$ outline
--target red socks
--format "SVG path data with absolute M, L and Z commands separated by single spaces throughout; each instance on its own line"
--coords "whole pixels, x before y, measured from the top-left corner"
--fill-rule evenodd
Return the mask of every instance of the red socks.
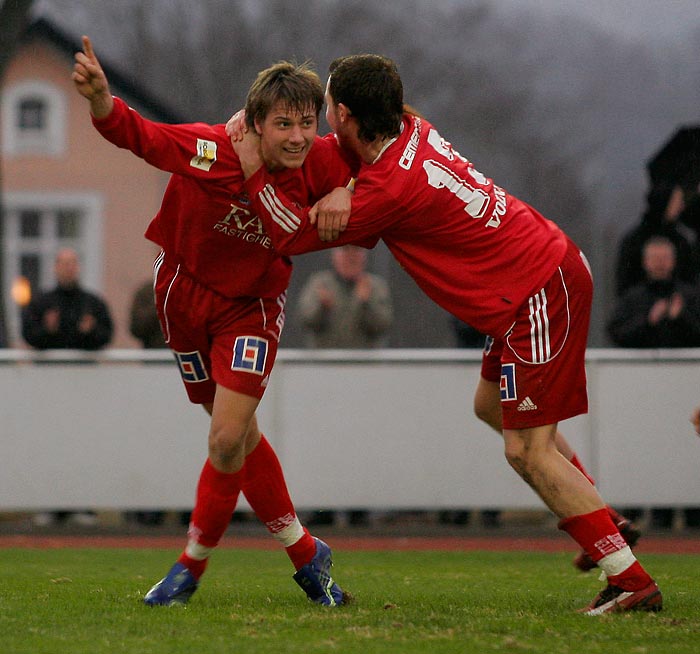
M 273 536 L 283 544 L 296 570 L 311 561 L 315 553 L 315 541 L 299 521 L 289 494 L 280 462 L 274 450 L 263 434 L 258 445 L 246 458 L 243 473 L 241 489 L 251 507 Z
M 285 548 L 287 554 L 296 570 L 298 570 L 312 560 L 316 552 L 316 542 L 307 529 L 303 526 L 303 536 L 295 543 Z
M 188 532 L 189 539 L 187 547 L 178 559 L 198 579 L 203 573 L 208 562 L 209 553 L 218 543 L 229 524 L 240 493 L 242 471 L 235 473 L 226 473 L 216 470 L 208 458 L 201 472 L 197 488 L 195 505 Z
M 607 508 L 603 508 L 590 513 L 574 516 L 560 521 L 559 528 L 567 532 L 599 566 L 605 573 L 609 583 L 631 591 L 642 589 L 650 583 L 651 579 L 638 562 L 627 545 L 611 518 Z
M 286 484 L 280 463 L 275 453 L 267 439 L 261 435 L 261 440 L 254 450 L 246 457 L 243 470 L 241 489 L 250 505 L 258 517 L 273 534 L 282 530 L 294 521 L 296 514 Z
M 297 570 L 311 561 L 315 554 L 316 544 L 314 539 L 298 520 L 286 484 L 280 463 L 269 442 L 262 435 L 260 443 L 246 458 L 242 469 L 236 473 L 224 473 L 216 470 L 208 458 L 203 467 L 198 484 L 195 504 L 188 533 L 188 545 L 178 559 L 198 580 L 205 571 L 211 550 L 217 546 L 230 522 L 240 492 L 243 491 L 251 507 L 273 536 L 285 546 L 288 556 Z

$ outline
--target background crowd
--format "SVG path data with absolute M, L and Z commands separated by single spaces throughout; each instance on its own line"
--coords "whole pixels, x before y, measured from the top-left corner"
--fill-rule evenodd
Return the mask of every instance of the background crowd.
M 648 165 L 649 184 L 640 221 L 619 242 L 614 278 L 616 298 L 606 317 L 607 343 L 623 348 L 677 348 L 700 347 L 700 140 L 697 129 L 681 129 Z M 367 253 L 360 248 L 347 247 L 331 251 L 331 267 L 309 275 L 295 305 L 289 308 L 290 321 L 303 330 L 309 348 L 373 348 L 385 346 L 396 320 L 392 303 L 393 288 L 385 277 L 367 269 Z M 95 350 L 110 346 L 114 328 L 108 300 L 80 286 L 80 253 L 65 248 L 56 252 L 54 289 L 36 289 L 22 316 L 22 343 L 37 349 L 70 349 Z M 128 331 L 146 348 L 166 348 L 154 309 L 151 281 L 135 290 Z M 466 325 L 445 316 L 454 334 L 455 347 L 480 348 L 485 337 Z M 651 510 L 650 519 L 655 528 L 670 528 L 675 518 L 672 507 Z M 50 521 L 72 519 L 88 525 L 95 516 L 87 510 L 75 513 L 54 512 Z M 685 526 L 700 527 L 700 510 L 686 509 L 683 517 Z M 140 523 L 158 524 L 163 520 L 160 512 L 133 514 Z M 469 509 L 441 517 L 448 522 L 467 524 Z M 350 524 L 365 524 L 367 516 L 361 507 L 347 516 Z M 7 347 L 4 315 L 0 306 L 0 347 Z M 484 523 L 495 525 L 498 521 L 498 512 L 484 512 Z
M 637 225 L 621 238 L 615 272 L 616 301 L 609 311 L 606 326 L 610 344 L 625 348 L 700 348 L 700 167 L 695 151 L 696 143 L 692 140 L 685 154 L 677 155 L 670 171 L 651 170 L 645 209 Z M 390 284 L 383 276 L 368 270 L 367 250 L 346 245 L 328 252 L 329 266 L 310 275 L 303 284 L 296 306 L 289 308 L 290 319 L 302 327 L 308 348 L 365 349 L 384 347 L 395 320 Z M 114 330 L 108 300 L 80 286 L 80 254 L 68 247 L 56 251 L 53 289 L 37 289 L 22 312 L 22 337 L 27 346 L 40 350 L 53 349 L 95 350 L 109 346 Z M 130 334 L 146 349 L 167 348 L 155 310 L 152 281 L 147 281 L 134 291 L 128 326 Z M 656 529 L 672 529 L 679 519 L 685 527 L 700 528 L 700 508 L 654 507 L 648 511 L 648 525 Z M 340 521 L 353 526 L 366 526 L 378 518 L 361 507 L 340 514 L 321 506 L 307 517 L 310 524 L 332 524 Z M 39 526 L 68 522 L 83 526 L 96 525 L 96 514 L 87 508 L 79 511 L 54 511 L 35 515 L 34 522 Z M 454 317 L 447 317 L 454 335 L 455 348 L 483 348 L 484 335 Z M 125 513 L 126 520 L 144 525 L 161 525 L 165 519 L 164 511 L 141 511 Z M 440 511 L 438 521 L 458 525 L 470 524 L 471 508 L 454 511 Z M 483 526 L 500 526 L 500 511 L 487 509 L 480 512 Z M 646 508 L 633 506 L 626 514 L 638 521 L 644 517 Z M 180 522 L 186 523 L 190 513 L 183 509 Z

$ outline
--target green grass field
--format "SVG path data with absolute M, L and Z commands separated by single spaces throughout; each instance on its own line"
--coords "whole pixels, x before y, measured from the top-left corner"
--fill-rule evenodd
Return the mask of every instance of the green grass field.
M 664 590 L 665 610 L 657 614 L 623 614 L 592 618 L 575 613 L 603 586 L 595 573 L 579 574 L 570 565 L 571 554 L 476 552 L 365 552 L 335 551 L 335 579 L 355 594 L 354 604 L 332 610 L 310 604 L 291 578 L 292 568 L 283 552 L 225 549 L 216 552 L 200 589 L 186 608 L 150 608 L 140 604 L 143 593 L 164 574 L 178 553 L 173 550 L 93 549 L 64 550 L 0 549 L 0 630 L 3 654 L 93 654 L 136 653 L 140 654 L 295 653 L 340 652 L 344 654 L 538 652 L 589 654 L 646 654 L 697 653 L 700 649 L 700 556 L 685 555 L 645 555 L 642 560 Z

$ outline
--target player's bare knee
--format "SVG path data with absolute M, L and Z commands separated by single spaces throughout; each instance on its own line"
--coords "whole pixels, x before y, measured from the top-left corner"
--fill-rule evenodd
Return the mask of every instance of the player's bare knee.
M 245 442 L 246 430 L 232 428 L 228 425 L 217 427 L 212 425 L 209 436 L 209 457 L 215 467 L 222 471 L 232 472 L 239 469 L 242 465 L 244 457 Z
M 506 449 L 505 455 L 508 462 L 511 466 L 518 474 L 522 476 L 526 471 L 526 461 L 520 451 L 516 452 Z
M 512 438 L 505 438 L 505 455 L 506 459 L 513 469 L 521 476 L 528 473 L 529 461 L 528 450 L 520 439 Z

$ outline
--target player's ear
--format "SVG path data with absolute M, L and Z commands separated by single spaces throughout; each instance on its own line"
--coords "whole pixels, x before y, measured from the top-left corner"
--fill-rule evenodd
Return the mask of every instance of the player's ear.
M 260 137 L 262 134 L 262 127 L 260 122 L 258 118 L 254 119 L 254 127 L 256 132 Z
M 340 121 L 344 123 L 352 116 L 352 113 L 348 107 L 342 103 L 338 103 L 336 106 L 337 115 Z

